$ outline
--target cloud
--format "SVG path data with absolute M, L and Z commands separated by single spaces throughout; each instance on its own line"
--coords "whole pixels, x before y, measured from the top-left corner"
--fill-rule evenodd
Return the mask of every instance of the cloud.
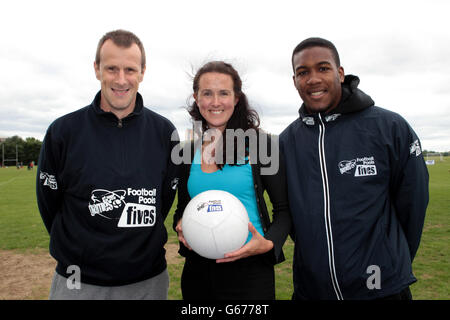
M 208 60 L 223 59 L 231 62 L 239 71 L 244 82 L 244 89 L 252 106 L 259 112 L 263 128 L 277 134 L 296 118 L 301 101 L 292 83 L 291 54 L 295 45 L 306 37 L 321 36 L 332 40 L 339 50 L 345 71 L 361 76 L 360 88 L 372 96 L 378 105 L 399 113 L 406 118 L 419 135 L 425 148 L 439 148 L 450 151 L 450 135 L 447 128 L 450 96 L 448 90 L 450 65 L 446 62 L 450 53 L 447 14 L 450 8 L 448 1 L 409 1 L 406 10 L 403 2 L 380 0 L 374 5 L 352 0 L 344 3 L 332 1 L 318 3 L 293 1 L 279 2 L 267 1 L 251 2 L 232 0 L 225 3 L 221 1 L 172 1 L 149 3 L 131 0 L 127 4 L 130 14 L 125 15 L 121 1 L 113 0 L 63 4 L 57 1 L 37 1 L 5 2 L 1 11 L 6 13 L 0 22 L 3 32 L 0 59 L 4 76 L 0 78 L 0 136 L 18 134 L 42 139 L 49 124 L 57 117 L 88 105 L 100 87 L 94 75 L 93 62 L 98 39 L 107 31 L 119 28 L 129 29 L 137 34 L 145 45 L 148 63 L 146 75 L 140 89 L 146 106 L 170 119 L 182 133 L 191 125 L 185 108 L 192 92 L 192 80 L 188 75 Z

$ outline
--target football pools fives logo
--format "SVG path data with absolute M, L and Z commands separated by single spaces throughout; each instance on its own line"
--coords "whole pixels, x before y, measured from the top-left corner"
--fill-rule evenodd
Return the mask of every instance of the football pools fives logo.
M 117 227 L 149 227 L 154 225 L 156 221 L 156 188 L 149 190 L 144 188 L 138 189 L 128 188 L 125 190 L 117 190 L 111 191 L 104 189 L 96 189 L 92 191 L 88 207 L 89 211 L 93 217 L 98 215 L 103 218 L 111 220 L 119 220 Z M 125 199 L 133 199 L 133 202 L 126 202 Z
M 207 207 L 207 211 L 205 212 L 222 212 L 223 210 L 222 204 L 221 200 L 210 200 L 210 201 L 199 203 L 197 206 L 197 211 L 201 211 L 203 208 Z
M 339 162 L 338 167 L 341 174 L 350 174 L 354 172 L 354 177 L 374 176 L 377 175 L 377 169 L 375 164 L 375 160 L 373 156 L 369 156 L 371 157 L 366 157 L 358 158 L 350 160 L 344 160 Z
M 410 153 L 411 155 L 415 155 L 417 157 L 422 153 L 420 144 L 418 140 L 416 140 L 411 144 L 410 145 Z
M 53 190 L 57 190 L 58 188 L 56 177 L 45 172 L 41 171 L 39 177 L 43 184 L 43 186 L 47 186 L 51 189 Z

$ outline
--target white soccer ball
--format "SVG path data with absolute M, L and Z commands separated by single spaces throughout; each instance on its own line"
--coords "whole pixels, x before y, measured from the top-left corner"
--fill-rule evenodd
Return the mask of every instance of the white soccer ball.
M 243 246 L 248 236 L 248 227 L 249 219 L 245 207 L 238 198 L 228 192 L 219 190 L 211 190 L 200 193 L 189 202 L 184 211 L 182 219 L 182 231 L 185 239 L 191 248 L 197 253 L 205 258 L 214 259 L 224 258 L 224 254 L 234 251 Z

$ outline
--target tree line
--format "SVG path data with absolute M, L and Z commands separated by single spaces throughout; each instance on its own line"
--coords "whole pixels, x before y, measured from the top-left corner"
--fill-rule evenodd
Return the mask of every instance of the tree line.
M 2 163 L 0 165 L 5 166 L 16 166 L 15 158 L 16 160 L 16 145 L 17 147 L 17 153 L 18 163 L 22 163 L 23 165 L 27 165 L 33 161 L 37 164 L 42 143 L 41 141 L 35 138 L 29 137 L 24 140 L 18 136 L 15 136 L 4 139 L 6 140 L 0 143 L 0 162 L 3 162 L 3 160 L 10 160 Z M 13 159 L 15 161 L 10 161 Z
M 28 165 L 32 160 L 37 165 L 42 142 L 34 137 L 29 137 L 24 140 L 20 137 L 16 135 L 12 137 L 7 138 L 2 142 L 0 144 L 0 166 L 15 166 L 16 162 L 10 159 L 16 159 L 16 144 L 17 146 L 17 150 L 18 162 L 24 165 Z M 440 153 L 434 151 L 428 150 L 423 150 L 425 158 L 429 154 L 433 154 Z M 445 156 L 449 156 L 449 152 L 443 152 L 442 155 Z M 9 161 L 2 162 L 4 159 Z
M 440 152 L 429 150 L 423 150 L 424 157 L 429 156 L 427 155 L 432 155 L 441 154 L 441 155 L 446 157 L 449 156 L 450 152 L 448 151 L 444 152 Z

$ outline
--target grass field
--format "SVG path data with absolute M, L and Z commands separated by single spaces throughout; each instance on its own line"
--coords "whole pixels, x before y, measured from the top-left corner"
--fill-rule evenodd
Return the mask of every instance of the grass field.
M 436 164 L 428 167 L 430 175 L 430 199 L 421 244 L 413 266 L 414 272 L 419 281 L 411 287 L 414 299 L 450 299 L 450 293 L 450 202 L 450 160 L 447 156 L 442 163 L 437 157 Z M 48 248 L 49 238 L 41 219 L 36 205 L 35 186 L 35 179 L 36 171 L 29 171 L 25 169 L 18 170 L 14 168 L 0 168 L 0 250 L 6 250 L 23 253 L 31 254 L 35 251 L 41 251 Z M 276 266 L 276 299 L 289 300 L 292 294 L 292 275 L 291 268 L 292 262 L 293 242 L 289 239 L 284 247 L 286 261 Z M 181 299 L 180 285 L 180 277 L 183 264 L 183 259 L 175 259 L 176 263 L 169 264 L 170 284 L 169 299 Z M 177 238 L 171 227 L 173 208 L 166 222 L 169 235 L 168 244 L 177 244 Z M 47 296 L 47 292 L 36 295 L 43 297 Z

